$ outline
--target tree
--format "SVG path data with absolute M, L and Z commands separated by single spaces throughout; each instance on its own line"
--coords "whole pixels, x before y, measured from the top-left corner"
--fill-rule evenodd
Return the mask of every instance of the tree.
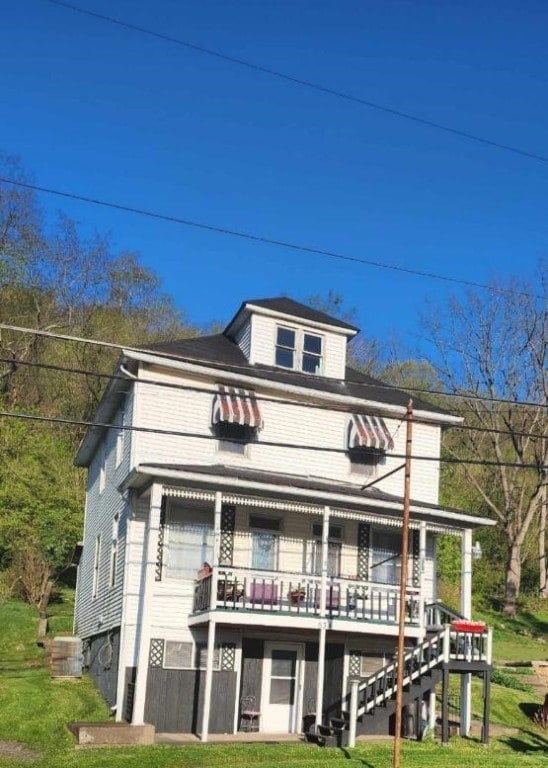
M 492 284 L 490 292 L 482 295 L 470 291 L 464 300 L 454 298 L 443 308 L 438 308 L 423 318 L 423 324 L 435 349 L 431 362 L 448 390 L 462 395 L 460 408 L 468 426 L 478 429 L 449 433 L 443 445 L 453 457 L 494 460 L 498 465 L 477 467 L 463 463 L 458 470 L 465 481 L 471 484 L 484 506 L 498 522 L 505 539 L 506 551 L 504 611 L 514 613 L 520 589 L 524 546 L 530 530 L 541 530 L 543 490 L 546 486 L 547 443 L 546 439 L 548 390 L 545 366 L 547 358 L 546 297 L 541 295 L 546 283 L 542 277 L 535 286 L 516 279 L 505 285 Z
M 11 569 L 15 583 L 21 586 L 26 598 L 41 610 L 45 611 L 53 583 L 68 566 L 72 552 L 81 532 L 84 480 L 83 473 L 72 465 L 72 447 L 69 440 L 53 426 L 24 420 L 3 418 L 0 422 L 0 451 L 3 459 L 0 465 L 0 566 L 2 570 Z

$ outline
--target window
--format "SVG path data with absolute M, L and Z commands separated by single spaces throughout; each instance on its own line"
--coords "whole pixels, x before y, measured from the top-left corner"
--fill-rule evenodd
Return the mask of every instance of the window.
M 207 658 L 207 643 L 203 642 L 194 644 L 189 641 L 184 642 L 176 641 L 166 641 L 164 655 L 164 668 L 179 669 L 205 669 Z M 213 664 L 213 669 L 218 670 L 220 665 L 220 646 L 216 645 L 214 649 Z
M 294 330 L 282 327 L 278 327 L 277 332 L 276 355 L 275 359 L 278 366 L 289 368 L 295 368 L 295 348 L 296 334 Z
M 124 423 L 124 411 L 122 410 L 119 417 L 119 427 L 117 431 L 116 438 L 115 465 L 117 469 L 121 463 L 123 455 L 124 441 L 124 434 L 125 430 L 123 429 Z
M 306 373 L 317 374 L 321 372 L 322 364 L 322 337 L 317 335 L 285 327 L 279 325 L 277 329 L 275 357 L 275 364 L 281 367 L 297 370 L 301 370 Z
M 378 464 L 384 459 L 384 453 L 373 449 L 361 448 L 356 448 L 348 451 L 350 462 L 350 470 L 352 474 L 356 474 L 365 477 L 376 477 Z
M 257 515 L 250 515 L 249 521 L 250 529 L 256 529 L 251 531 L 252 556 L 251 561 L 251 567 L 258 570 L 277 570 L 279 534 L 281 530 L 281 519 L 265 517 Z
M 240 454 L 246 454 L 247 444 L 255 439 L 257 432 L 256 428 L 245 425 L 230 422 L 220 421 L 215 426 L 216 433 L 219 438 L 218 449 L 224 451 Z
M 315 374 L 320 372 L 321 367 L 322 343 L 321 337 L 305 333 L 303 333 L 303 340 L 302 370 L 307 373 L 311 373 Z
M 370 580 L 374 582 L 395 585 L 400 584 L 401 566 L 401 531 L 397 530 L 390 530 L 374 529 L 372 533 L 371 572 Z
M 106 469 L 107 451 L 106 444 L 104 441 L 101 447 L 100 459 L 99 478 L 99 492 L 101 493 L 104 491 L 106 483 Z
M 97 596 L 98 590 L 99 577 L 100 555 L 101 537 L 100 533 L 96 538 L 95 544 L 94 561 L 93 571 L 92 592 L 92 597 L 94 600 Z
M 166 578 L 183 579 L 194 579 L 198 571 L 204 562 L 213 563 L 214 536 L 212 515 L 209 511 L 172 508 L 169 509 L 164 535 L 164 573 Z
M 117 566 L 118 542 L 119 516 L 117 512 L 113 517 L 111 547 L 110 570 L 110 579 L 109 584 L 111 588 L 115 587 Z
M 342 527 L 338 525 L 329 525 L 329 531 L 327 561 L 327 577 L 339 577 L 343 534 Z M 314 523 L 312 529 L 314 540 L 312 544 L 312 554 L 311 573 L 317 576 L 321 575 L 322 567 L 322 555 L 323 551 L 322 542 L 322 529 L 323 527 L 321 523 Z

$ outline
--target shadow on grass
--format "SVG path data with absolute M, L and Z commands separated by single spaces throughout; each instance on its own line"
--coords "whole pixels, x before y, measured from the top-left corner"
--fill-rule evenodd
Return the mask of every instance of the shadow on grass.
M 537 704 L 528 702 L 523 702 L 519 704 L 519 707 L 522 712 L 528 719 L 533 720 L 534 715 L 536 714 L 539 709 L 541 702 Z
M 522 730 L 521 733 L 529 737 L 529 741 L 515 737 L 501 738 L 500 741 L 516 752 L 525 753 L 548 753 L 548 738 L 536 732 Z
M 364 758 L 356 756 L 357 755 L 352 754 L 349 750 L 345 748 L 341 748 L 340 750 L 344 756 L 348 760 L 352 760 L 357 763 L 361 764 L 365 768 L 376 768 L 374 765 Z

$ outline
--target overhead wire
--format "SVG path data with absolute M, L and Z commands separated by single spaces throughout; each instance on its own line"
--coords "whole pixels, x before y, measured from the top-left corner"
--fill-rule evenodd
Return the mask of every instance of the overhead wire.
M 249 377 L 253 372 L 250 367 L 242 364 L 232 363 L 228 364 L 216 363 L 205 358 L 175 355 L 161 350 L 118 343 L 36 329 L 0 322 L 0 329 L 43 337 L 56 340 L 86 344 L 108 348 L 121 351 L 150 355 L 174 361 L 197 365 L 204 365 L 221 370 L 231 369 L 227 372 L 241 372 Z M 410 392 L 414 392 L 424 395 L 432 395 L 449 398 L 457 398 L 463 400 L 484 402 L 536 408 L 548 408 L 545 404 L 513 399 L 488 397 L 472 393 L 463 394 L 438 390 L 425 390 L 421 388 L 409 387 L 398 387 L 380 382 L 369 383 L 356 379 L 345 379 L 344 383 L 353 385 L 367 390 L 372 388 L 392 391 L 396 390 Z M 91 372 L 90 375 L 101 376 L 105 378 L 117 375 Z M 289 369 L 279 369 L 291 374 Z M 11 363 L 13 359 L 7 358 L 6 362 Z
M 46 416 L 35 414 L 0 410 L 0 418 L 8 418 L 43 422 L 53 424 L 79 426 L 90 428 L 110 429 L 118 431 L 141 432 L 166 436 L 192 438 L 203 440 L 219 440 L 218 435 L 164 429 L 153 427 L 145 427 L 63 417 Z M 485 460 L 462 459 L 454 457 L 445 457 L 422 455 L 411 455 L 411 460 L 441 463 L 474 465 L 481 466 L 492 466 L 527 469 L 538 469 L 539 465 L 535 463 L 511 462 L 504 462 Z M 298 444 L 286 442 L 261 440 L 257 445 L 271 447 L 282 448 L 347 455 L 348 451 L 343 448 L 337 448 L 312 444 Z M 405 458 L 407 454 L 390 452 L 390 458 Z M 240 443 L 249 442 L 231 438 L 229 442 Z
M 180 217 L 97 198 L 9 178 L 5 176 L 0 176 L 0 182 L 64 198 L 121 211 L 215 233 L 273 246 L 311 255 L 318 255 L 323 257 L 345 261 L 379 269 L 384 269 L 403 274 L 481 289 L 500 294 L 505 294 L 540 299 L 540 295 L 482 283 L 475 281 L 368 259 L 363 258 L 335 251 L 251 233 L 243 230 L 239 230 Z
M 113 381 L 122 381 L 128 383 L 138 383 L 156 387 L 211 395 L 216 393 L 210 388 L 140 377 L 136 379 L 129 379 L 126 375 L 102 373 L 85 369 L 64 366 L 48 363 L 24 360 L 20 360 L 16 358 L 0 357 L 0 363 L 25 367 L 31 367 L 63 373 L 86 376 Z M 488 433 L 519 437 L 527 437 L 543 439 L 548 436 L 540 433 L 515 430 L 507 430 L 462 424 L 445 425 L 445 428 Z M 303 402 L 298 400 L 278 397 L 271 397 L 254 393 L 253 397 L 258 402 L 266 402 L 290 406 L 303 407 Z M 336 407 L 333 403 L 329 405 L 307 402 L 306 406 L 307 410 L 317 410 L 335 412 L 350 412 L 347 406 Z M 405 420 L 405 414 L 398 422 L 392 437 L 394 440 Z M 424 390 L 410 388 L 409 391 L 414 391 L 426 394 Z M 396 389 L 388 385 L 382 385 L 377 386 L 388 389 Z M 403 387 L 399 390 L 405 392 Z
M 544 163 L 548 163 L 548 156 L 503 143 L 462 129 L 457 128 L 386 105 L 306 79 L 284 72 L 201 45 L 120 19 L 60 0 L 45 0 L 50 4 L 135 32 L 237 65 L 303 87 L 365 107 L 386 114 L 487 146 L 515 154 Z

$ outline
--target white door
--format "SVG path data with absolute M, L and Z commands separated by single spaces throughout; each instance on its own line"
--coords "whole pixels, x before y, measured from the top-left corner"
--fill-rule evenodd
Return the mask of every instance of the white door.
M 265 645 L 265 656 L 263 672 L 261 709 L 261 730 L 270 733 L 287 733 L 300 731 L 299 723 L 302 701 L 302 678 L 304 673 L 303 654 L 303 645 L 294 643 L 268 642 Z

